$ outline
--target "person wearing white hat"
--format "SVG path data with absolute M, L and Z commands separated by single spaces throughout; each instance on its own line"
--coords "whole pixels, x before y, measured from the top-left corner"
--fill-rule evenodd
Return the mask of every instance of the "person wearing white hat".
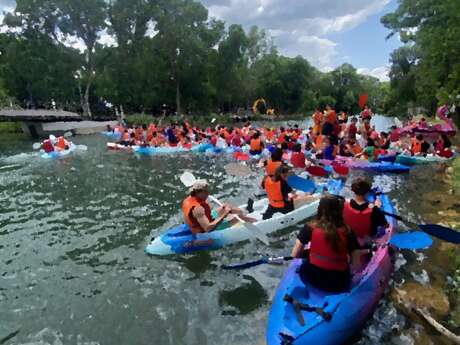
M 197 180 L 191 187 L 189 191 L 190 195 L 185 199 L 182 205 L 182 209 L 185 222 L 194 234 L 209 232 L 215 230 L 219 227 L 229 227 L 236 223 L 236 219 L 226 219 L 231 213 L 238 214 L 246 221 L 252 222 L 255 220 L 244 216 L 239 209 L 235 208 L 228 204 L 218 208 L 214 213 L 206 199 L 210 196 L 209 189 L 209 183 L 205 180 Z

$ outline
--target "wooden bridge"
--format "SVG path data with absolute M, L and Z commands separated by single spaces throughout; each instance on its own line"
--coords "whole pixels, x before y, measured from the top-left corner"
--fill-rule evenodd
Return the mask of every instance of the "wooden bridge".
M 22 110 L 0 109 L 0 121 L 5 121 L 22 122 L 22 128 L 25 133 L 30 135 L 35 138 L 45 135 L 43 128 L 43 123 L 55 122 L 62 121 L 60 122 L 82 121 L 81 116 L 75 113 L 59 110 L 30 110 L 28 109 Z

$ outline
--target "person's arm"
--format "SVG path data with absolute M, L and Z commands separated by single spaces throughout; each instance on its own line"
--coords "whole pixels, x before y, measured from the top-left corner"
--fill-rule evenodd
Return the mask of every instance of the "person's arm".
M 211 222 L 210 222 L 205 213 L 204 207 L 198 206 L 193 209 L 192 213 L 195 218 L 201 227 L 205 232 L 209 232 L 215 229 L 226 217 L 230 212 L 232 210 L 226 207 L 225 206 L 224 210 L 221 215 Z
M 383 214 L 381 210 L 378 206 L 374 206 L 372 210 L 371 219 L 372 228 L 371 231 L 371 236 L 375 236 L 379 227 L 386 227 L 389 225 L 384 214 Z
M 308 224 L 306 224 L 299 233 L 297 237 L 296 242 L 291 252 L 291 256 L 294 258 L 301 258 L 305 257 L 305 246 L 311 241 L 312 229 Z

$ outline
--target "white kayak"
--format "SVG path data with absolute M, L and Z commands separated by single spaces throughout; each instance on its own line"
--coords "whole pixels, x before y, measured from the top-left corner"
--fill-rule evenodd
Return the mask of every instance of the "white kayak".
M 231 227 L 206 233 L 198 234 L 193 234 L 185 223 L 171 228 L 167 230 L 155 238 L 152 238 L 151 243 L 146 246 L 145 253 L 153 255 L 163 255 L 182 254 L 205 250 L 212 250 L 253 238 L 249 231 L 241 224 L 237 224 Z M 263 199 L 259 200 L 254 203 L 254 212 L 247 215 L 258 220 L 255 224 L 265 235 L 294 225 L 314 215 L 317 211 L 318 206 L 321 193 L 326 190 L 333 194 L 339 194 L 344 186 L 342 180 L 330 180 L 325 184 L 321 185 L 313 196 L 317 197 L 312 201 L 287 214 L 276 213 L 271 219 L 266 220 L 262 220 L 262 216 L 268 205 L 268 199 Z M 239 207 L 245 209 L 245 205 Z

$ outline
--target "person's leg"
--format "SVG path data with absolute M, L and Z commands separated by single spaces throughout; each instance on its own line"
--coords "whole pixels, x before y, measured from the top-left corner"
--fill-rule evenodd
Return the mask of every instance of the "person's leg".
M 297 209 L 306 204 L 308 204 L 316 200 L 320 198 L 318 196 L 314 196 L 310 194 L 306 193 L 297 193 L 297 197 L 293 200 L 294 202 L 294 208 Z

